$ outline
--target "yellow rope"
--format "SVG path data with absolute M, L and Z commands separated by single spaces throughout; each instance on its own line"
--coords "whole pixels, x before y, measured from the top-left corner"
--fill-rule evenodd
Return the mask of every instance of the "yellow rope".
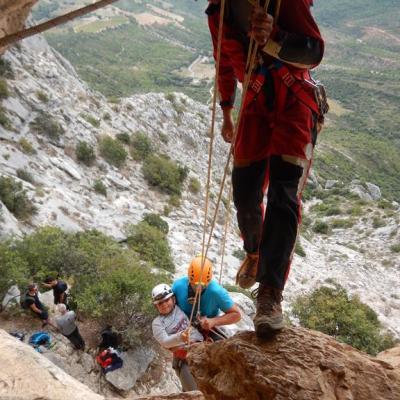
M 221 7 L 218 30 L 216 65 L 215 80 L 213 92 L 212 111 L 211 120 L 208 165 L 206 188 L 204 219 L 203 229 L 202 250 L 202 258 L 200 280 L 201 281 L 203 273 L 206 257 L 204 253 L 207 227 L 208 208 L 211 176 L 211 168 L 213 148 L 215 133 L 215 122 L 218 84 L 218 80 L 220 65 L 221 48 L 223 32 L 223 26 L 225 6 L 225 0 L 221 0 Z M 198 301 L 198 315 L 200 311 L 200 299 L 201 291 L 196 288 L 194 300 L 190 317 L 188 340 L 190 344 L 190 327 L 192 323 L 195 309 Z

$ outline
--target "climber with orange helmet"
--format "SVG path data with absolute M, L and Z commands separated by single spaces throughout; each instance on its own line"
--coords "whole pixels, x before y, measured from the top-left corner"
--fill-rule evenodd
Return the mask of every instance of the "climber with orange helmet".
M 173 284 L 172 289 L 175 295 L 178 306 L 190 317 L 192 312 L 194 302 L 195 306 L 194 316 L 199 316 L 198 321 L 202 330 L 206 332 L 210 331 L 215 327 L 233 324 L 237 322 L 242 318 L 238 307 L 233 301 L 226 289 L 225 289 L 212 278 L 212 263 L 201 255 L 194 258 L 191 262 L 188 269 L 188 276 L 177 279 Z M 224 314 L 219 315 L 221 310 Z

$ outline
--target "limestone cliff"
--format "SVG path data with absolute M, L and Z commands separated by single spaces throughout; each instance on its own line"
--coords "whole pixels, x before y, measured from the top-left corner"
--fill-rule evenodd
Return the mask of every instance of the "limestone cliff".
M 32 7 L 38 0 L 0 0 L 0 38 L 18 31 L 24 27 L 25 21 L 28 16 L 30 11 Z M 0 47 L 0 54 L 5 53 L 3 52 L 7 49 Z

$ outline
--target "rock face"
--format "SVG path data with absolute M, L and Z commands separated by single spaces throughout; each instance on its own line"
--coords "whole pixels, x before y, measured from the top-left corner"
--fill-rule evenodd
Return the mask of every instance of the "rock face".
M 38 0 L 0 0 L 0 38 L 13 33 L 23 28 L 26 19 L 32 7 Z M 6 48 L 0 46 L 0 55 L 3 54 Z
M 96 400 L 104 399 L 104 397 L 96 394 L 83 384 L 79 382 L 66 373 L 31 347 L 21 342 L 2 330 L 0 330 L 0 374 L 0 399 L 8 399 L 47 399 L 56 400 L 75 399 Z
M 144 374 L 150 363 L 153 359 L 155 354 L 153 350 L 145 347 L 132 351 L 124 352 L 120 355 L 124 363 L 122 368 L 109 372 L 105 375 L 105 379 L 118 389 L 122 391 L 128 391 L 133 388 L 138 378 Z
M 365 400 L 369 399 L 380 400 L 400 400 L 400 369 L 383 361 L 368 356 L 347 345 L 340 344 L 330 337 L 320 333 L 300 328 L 287 328 L 274 338 L 267 341 L 261 341 L 251 332 L 243 333 L 222 342 L 210 344 L 202 344 L 192 349 L 189 356 L 189 363 L 199 386 L 206 399 L 231 400 L 237 399 L 246 400 L 285 400 L 289 399 L 298 400 Z
M 189 392 L 177 394 L 173 394 L 164 396 L 152 396 L 136 398 L 138 400 L 190 400 L 201 400 L 205 399 L 201 392 L 195 391 L 197 392 Z

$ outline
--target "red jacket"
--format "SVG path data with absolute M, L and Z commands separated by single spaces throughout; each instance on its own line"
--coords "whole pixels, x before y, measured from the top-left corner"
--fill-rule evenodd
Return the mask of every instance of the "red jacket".
M 246 44 L 237 39 L 237 35 L 235 29 L 229 21 L 225 21 L 223 27 L 223 39 L 221 45 L 221 53 L 218 82 L 218 86 L 220 94 L 221 107 L 232 106 L 234 101 L 237 80 L 243 81 L 247 52 Z M 277 23 L 279 28 L 275 27 L 270 38 L 278 41 L 283 32 L 298 34 L 312 38 L 318 41 L 320 53 L 319 61 L 309 66 L 312 68 L 319 64 L 322 58 L 324 47 L 324 43 L 316 23 L 310 11 L 312 0 L 282 0 L 278 19 Z M 210 6 L 208 10 L 208 21 L 213 43 L 214 51 L 214 58 L 216 58 L 217 49 L 218 29 L 220 13 L 218 7 Z M 304 76 L 304 69 L 297 68 L 287 63 L 293 75 L 300 77 Z M 248 0 L 226 0 L 236 2 Z

